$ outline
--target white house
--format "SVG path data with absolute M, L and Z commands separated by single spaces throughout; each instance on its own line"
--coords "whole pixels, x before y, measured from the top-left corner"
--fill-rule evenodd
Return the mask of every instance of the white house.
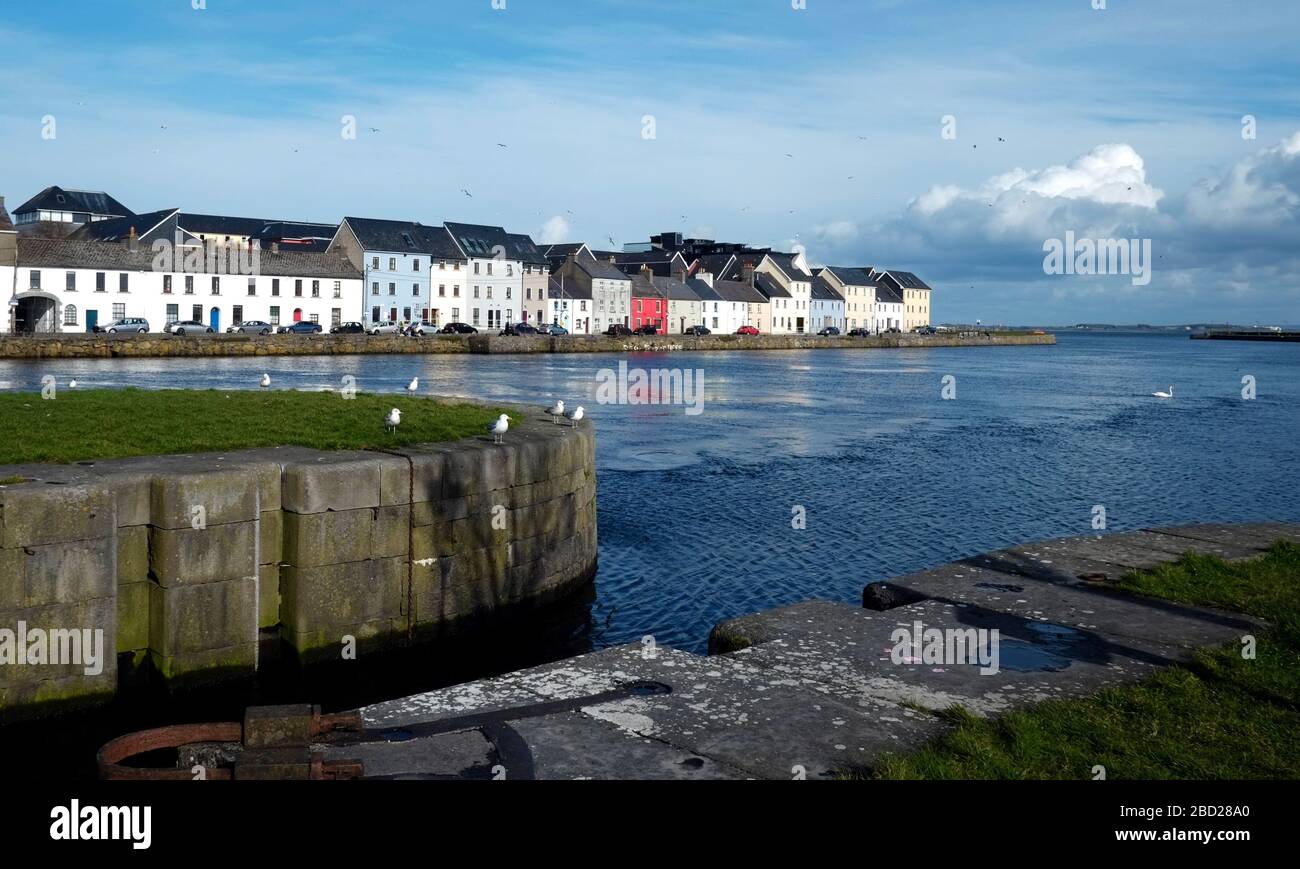
M 561 325 L 573 335 L 594 335 L 593 328 L 594 305 L 591 290 L 578 281 L 572 281 L 562 276 L 550 275 L 549 280 L 549 294 L 552 307 L 552 316 L 551 323 Z
M 875 332 L 882 332 L 892 329 L 904 330 L 906 319 L 906 304 L 901 292 L 897 290 L 888 282 L 883 280 L 881 272 L 873 272 L 872 278 L 876 283 L 876 300 L 873 326 Z
M 146 318 L 152 331 L 161 331 L 167 323 L 193 319 L 220 331 L 245 321 L 258 320 L 277 325 L 303 321 L 320 323 L 324 329 L 352 317 L 362 303 L 361 273 L 343 256 L 333 253 L 282 252 L 230 246 L 174 246 L 162 238 L 147 246 L 134 239 L 112 242 L 19 238 L 17 248 L 16 287 L 13 329 L 40 332 L 83 332 L 125 317 Z
M 468 306 L 466 258 L 445 228 L 413 222 L 348 217 L 340 224 L 329 250 L 343 252 L 363 276 L 365 289 L 364 298 L 344 319 L 357 319 L 369 325 L 387 322 L 405 323 L 427 321 L 440 325 L 449 322 L 466 322 Z
M 565 313 L 576 307 L 576 314 L 586 332 L 579 329 L 580 334 L 599 334 L 614 324 L 628 325 L 632 307 L 632 277 L 607 262 L 597 259 L 586 250 L 578 248 L 568 253 L 554 268 L 552 276 L 552 321 L 567 325 L 566 317 L 572 318 L 575 313 Z M 582 308 L 584 302 L 589 303 L 591 309 L 584 314 Z
M 518 322 L 525 307 L 523 271 L 524 257 L 532 254 L 519 249 L 517 240 L 501 227 L 447 222 L 444 226 L 467 259 L 466 287 L 469 318 L 464 321 L 480 329 L 499 330 L 508 324 Z
M 712 288 L 719 297 L 716 315 L 710 315 L 710 320 L 705 324 L 714 332 L 729 334 L 734 334 L 743 326 L 752 326 L 761 330 L 765 321 L 770 318 L 760 313 L 768 307 L 768 301 L 753 287 L 743 282 L 714 280 Z M 717 325 L 713 326 L 713 316 L 717 317 Z
M 833 266 L 817 270 L 817 276 L 825 280 L 843 297 L 845 305 L 845 331 L 861 328 L 873 332 L 878 331 L 876 321 L 876 281 L 872 276 L 872 268 L 843 267 Z
M 837 328 L 842 332 L 846 331 L 845 320 L 845 299 L 825 278 L 818 276 L 813 279 L 810 300 L 810 331 L 815 333 L 827 328 Z
M 767 281 L 759 280 L 756 286 L 771 302 L 771 334 L 800 334 L 817 330 L 809 328 L 811 321 L 810 309 L 812 277 L 808 270 L 804 253 L 798 250 L 794 254 L 773 252 L 766 253 L 755 269 L 756 274 L 768 277 Z M 785 292 L 773 292 L 773 283 Z

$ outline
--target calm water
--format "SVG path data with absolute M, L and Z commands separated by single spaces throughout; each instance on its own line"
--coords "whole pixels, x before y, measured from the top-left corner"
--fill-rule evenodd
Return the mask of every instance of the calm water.
M 414 374 L 436 394 L 543 404 L 556 397 L 583 404 L 598 427 L 600 565 L 588 642 L 598 647 L 654 635 L 659 642 L 702 652 L 710 627 L 720 619 L 813 597 L 857 602 L 863 584 L 1009 544 L 1090 531 L 1092 506 L 1105 505 L 1111 531 L 1188 521 L 1300 520 L 1300 345 L 1191 341 L 1179 336 L 1064 334 L 1057 347 L 504 357 L 466 356 L 0 362 L 0 389 L 37 389 L 44 373 L 94 386 L 254 388 L 263 369 L 281 386 L 307 389 L 337 386 L 350 373 L 366 391 L 401 392 Z M 703 414 L 690 417 L 682 407 L 597 406 L 597 371 L 625 359 L 635 368 L 676 367 L 702 370 L 706 397 Z M 1256 377 L 1258 399 L 1241 400 L 1244 375 Z M 956 400 L 940 400 L 944 375 L 956 377 Z M 795 506 L 806 509 L 806 531 L 790 527 Z M 1149 397 L 1173 384 L 1173 402 Z

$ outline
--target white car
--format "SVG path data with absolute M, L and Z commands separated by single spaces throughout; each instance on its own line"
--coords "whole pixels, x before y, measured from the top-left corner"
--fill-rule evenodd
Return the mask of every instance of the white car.
M 394 322 L 385 322 L 373 324 L 369 326 L 367 331 L 372 335 L 389 334 L 396 334 L 400 332 L 400 325 Z

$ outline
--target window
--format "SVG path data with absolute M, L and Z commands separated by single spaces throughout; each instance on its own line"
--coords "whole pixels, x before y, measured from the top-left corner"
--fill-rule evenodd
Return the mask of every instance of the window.
M 372 282 L 372 295 L 379 295 L 380 291 L 380 287 L 379 282 Z
M 194 277 L 191 275 L 185 275 L 185 294 L 190 294 L 191 296 L 194 292 Z
M 311 298 L 320 298 L 320 280 L 313 280 L 311 288 Z
M 381 310 L 379 306 L 373 306 L 371 312 L 371 322 L 376 323 L 380 322 Z
M 389 262 L 389 271 L 397 271 L 397 261 L 395 257 L 390 257 Z
M 480 263 L 475 260 L 473 271 L 474 274 L 480 274 Z
M 172 282 L 172 275 L 163 275 L 163 294 L 171 294 L 173 289 Z
M 388 296 L 395 296 L 395 289 L 396 285 L 394 282 L 390 282 L 388 286 Z
M 413 261 L 413 271 L 418 274 L 420 270 L 420 259 L 416 257 Z
M 493 299 L 493 288 L 489 285 L 486 289 L 486 299 Z
M 303 283 L 302 279 L 295 279 L 295 297 L 302 297 L 303 293 Z
M 420 295 L 420 284 L 415 282 L 412 286 L 413 296 L 418 298 Z
M 459 298 L 460 296 L 459 289 L 459 285 L 453 285 L 453 297 Z
M 179 319 L 178 308 L 178 304 L 168 304 L 166 307 L 166 324 L 176 323 Z
M 319 315 L 315 313 L 312 313 L 309 318 L 311 323 L 315 324 L 319 324 Z
M 472 311 L 472 325 L 478 326 L 480 322 L 480 309 L 475 307 Z
M 112 316 L 114 320 L 120 320 L 126 318 L 126 305 L 123 303 L 114 303 L 112 306 Z
M 512 288 L 508 287 L 506 289 L 506 294 L 505 299 L 512 299 Z
M 411 315 L 412 309 L 409 307 L 404 307 L 403 310 L 403 321 L 409 322 L 411 319 Z
M 460 313 L 460 308 L 452 308 L 452 321 L 454 322 L 459 321 Z
M 475 284 L 474 289 L 473 298 L 480 298 L 480 287 Z
M 341 299 L 341 281 L 337 280 L 333 282 L 333 298 L 337 299 Z
M 65 290 L 71 292 L 76 292 L 76 273 L 72 271 L 68 271 L 65 275 Z
M 439 297 L 446 297 L 446 288 L 444 283 L 439 286 Z
M 96 273 L 96 292 L 106 292 L 106 275 L 103 271 Z
M 220 295 L 220 278 L 214 275 L 211 279 L 211 294 L 215 296 Z
M 75 305 L 66 305 L 64 308 L 64 317 L 63 324 L 66 326 L 73 326 L 77 325 L 77 309 Z
M 272 280 L 272 290 L 271 295 L 274 297 L 278 297 L 280 294 L 280 279 L 277 278 Z
M 487 269 L 486 274 L 489 276 L 493 274 L 493 265 L 490 261 L 485 265 L 487 265 Z
M 372 257 L 372 269 L 378 270 L 380 266 L 380 261 L 378 256 L 374 256 L 376 257 Z
M 248 277 L 247 294 L 249 296 L 256 296 L 256 277 Z
M 192 315 L 191 320 L 197 322 L 201 322 L 203 318 L 203 309 L 202 305 L 192 305 Z
M 243 307 L 239 305 L 235 305 L 232 309 L 232 319 L 233 325 L 239 326 L 243 321 Z
M 129 292 L 129 274 L 125 273 L 121 273 L 119 276 L 119 292 L 124 293 Z
M 280 306 L 270 306 L 270 325 L 280 325 Z
M 532 289 L 530 288 L 526 288 L 526 297 L 527 301 L 532 299 Z
M 455 271 L 459 271 L 460 269 L 460 262 L 455 262 L 457 263 L 453 263 L 453 270 Z
M 507 266 L 507 273 L 506 271 L 507 276 L 513 276 L 513 265 L 508 263 Z
M 439 270 L 441 270 L 445 271 L 446 267 L 446 261 L 445 260 L 439 262 Z
M 334 327 L 338 326 L 341 322 L 341 308 L 333 308 L 331 311 L 331 326 Z
M 41 272 L 38 270 L 30 270 L 29 275 L 30 281 L 29 285 L 32 290 L 41 290 Z

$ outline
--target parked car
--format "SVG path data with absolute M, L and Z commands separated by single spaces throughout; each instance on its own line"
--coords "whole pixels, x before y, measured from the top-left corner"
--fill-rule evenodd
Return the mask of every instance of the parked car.
M 567 336 L 571 333 L 564 326 L 557 324 L 550 324 L 552 325 L 539 327 L 539 333 L 546 334 L 553 336 Z
M 842 334 L 839 328 L 832 326 L 828 326 L 820 330 L 817 334 L 819 336 L 838 336 Z
M 736 333 L 737 335 L 756 336 L 760 334 L 759 330 L 755 327 L 750 325 L 744 325 L 739 328 Z
M 478 332 L 477 328 L 463 323 L 453 322 L 445 325 L 441 330 L 441 334 L 474 334 Z
M 517 336 L 538 334 L 538 329 L 530 324 L 522 323 L 508 324 L 501 334 Z
M 633 335 L 644 336 L 653 336 L 658 334 L 658 327 L 653 324 L 646 324 L 639 327 L 633 331 Z
M 888 334 L 901 334 L 901 329 L 898 327 L 890 327 L 883 331 Z
M 213 333 L 214 330 L 209 326 L 200 322 L 191 320 L 192 321 L 179 321 L 169 324 L 166 328 L 166 332 L 179 336 L 196 333 Z
M 102 326 L 96 326 L 95 331 L 111 334 L 128 333 L 146 334 L 151 330 L 148 321 L 143 318 L 121 318 Z
M 342 322 L 330 329 L 330 334 L 364 334 L 366 330 L 364 324 L 354 321 Z
M 605 332 L 604 335 L 616 337 L 629 336 L 634 334 L 630 328 L 621 324 L 611 324 Z
M 267 322 L 254 320 L 252 321 L 245 321 L 227 328 L 227 333 L 238 334 L 250 334 L 269 335 L 276 328 Z
M 932 335 L 936 334 L 936 330 L 932 326 L 925 325 L 916 327 L 912 330 L 915 334 L 926 335 Z
M 702 336 L 711 334 L 711 330 L 702 325 L 695 325 L 686 328 L 683 334 L 688 335 Z
M 279 334 L 320 334 L 323 330 L 320 324 L 307 321 L 299 321 L 288 325 L 281 326 L 278 331 Z
M 372 324 L 367 329 L 370 335 L 390 334 L 397 334 L 402 330 L 398 323 L 391 321 Z
M 427 334 L 436 334 L 440 331 L 440 327 L 436 324 L 431 323 L 427 321 L 413 323 L 407 328 L 407 333 L 412 336 L 423 336 Z
M 847 333 L 849 337 L 870 337 L 871 333 L 868 329 L 861 327 L 857 327 L 852 329 Z

